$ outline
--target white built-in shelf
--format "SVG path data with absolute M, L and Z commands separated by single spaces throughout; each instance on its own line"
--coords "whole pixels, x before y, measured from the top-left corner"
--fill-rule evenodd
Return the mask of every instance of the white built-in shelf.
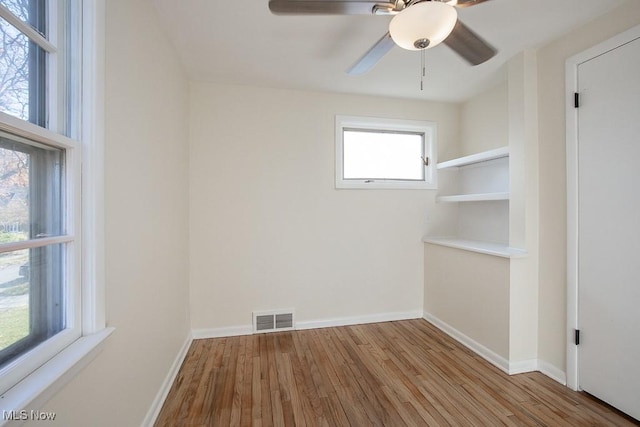
M 492 192 L 490 193 L 479 193 L 469 194 L 451 195 L 437 196 L 436 199 L 437 202 L 460 202 L 483 201 L 490 201 L 505 200 L 509 200 L 510 192 Z
M 442 162 L 437 164 L 437 169 L 443 169 L 464 166 L 510 156 L 509 155 L 509 148 L 508 146 L 479 153 Z
M 492 242 L 488 242 L 451 237 L 435 237 L 425 236 L 422 242 L 443 246 L 469 251 L 495 256 L 506 258 L 517 258 L 526 256 L 527 252 L 522 249 L 509 247 L 508 245 Z

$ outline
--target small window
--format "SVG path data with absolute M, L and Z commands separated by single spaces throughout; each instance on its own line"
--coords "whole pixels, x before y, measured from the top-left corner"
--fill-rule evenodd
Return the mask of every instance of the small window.
M 369 189 L 393 188 L 402 189 L 436 189 L 435 159 L 435 122 L 342 116 L 336 116 L 336 188 Z

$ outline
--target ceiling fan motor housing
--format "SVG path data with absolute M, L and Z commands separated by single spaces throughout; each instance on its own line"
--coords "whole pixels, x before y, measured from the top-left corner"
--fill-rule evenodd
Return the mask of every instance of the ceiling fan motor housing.
M 390 23 L 389 28 L 391 36 L 396 44 L 401 47 L 408 50 L 420 50 L 434 47 L 446 39 L 452 31 L 457 21 L 457 13 L 454 7 L 443 2 L 437 1 L 423 1 L 409 6 L 393 18 Z

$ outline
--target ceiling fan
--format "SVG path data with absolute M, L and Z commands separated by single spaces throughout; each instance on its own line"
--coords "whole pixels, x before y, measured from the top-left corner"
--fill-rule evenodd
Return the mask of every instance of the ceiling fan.
M 348 74 L 356 75 L 367 72 L 396 44 L 405 49 L 412 50 L 422 50 L 434 47 L 442 42 L 472 65 L 478 65 L 490 59 L 497 53 L 496 49 L 461 22 L 457 17 L 456 8 L 464 8 L 482 3 L 488 0 L 394 0 L 380 1 L 358 0 L 269 0 L 269 8 L 272 13 L 278 15 L 395 15 L 390 23 L 388 32 L 379 40 L 352 66 L 347 70 Z

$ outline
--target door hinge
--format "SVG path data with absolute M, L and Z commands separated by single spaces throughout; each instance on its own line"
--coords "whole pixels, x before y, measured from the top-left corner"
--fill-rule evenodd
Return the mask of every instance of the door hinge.
M 575 92 L 574 95 L 574 108 L 579 108 L 580 104 L 580 94 L 577 92 Z
M 575 330 L 574 339 L 575 345 L 579 345 L 580 343 L 580 330 L 578 329 Z

